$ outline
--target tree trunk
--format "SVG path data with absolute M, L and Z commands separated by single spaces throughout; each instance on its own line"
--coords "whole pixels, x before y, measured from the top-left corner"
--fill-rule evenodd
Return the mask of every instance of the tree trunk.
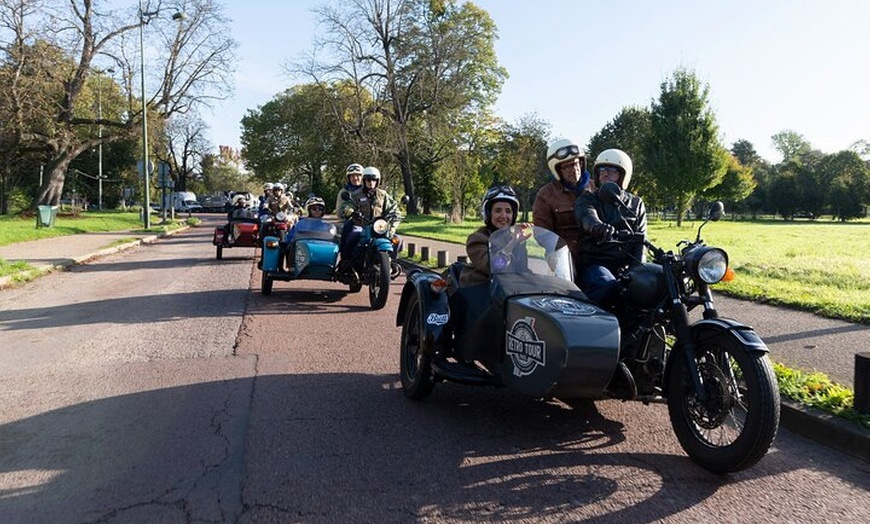
M 43 184 L 38 193 L 33 209 L 35 211 L 38 205 L 49 205 L 54 206 L 58 205 L 62 197 L 65 180 L 65 176 L 67 172 L 70 160 L 65 157 L 56 161 L 49 171 L 47 180 Z
M 409 198 L 407 209 L 408 214 L 417 214 L 418 212 L 416 199 L 409 156 L 406 145 L 405 149 L 401 151 L 396 155 L 400 165 L 405 193 Z

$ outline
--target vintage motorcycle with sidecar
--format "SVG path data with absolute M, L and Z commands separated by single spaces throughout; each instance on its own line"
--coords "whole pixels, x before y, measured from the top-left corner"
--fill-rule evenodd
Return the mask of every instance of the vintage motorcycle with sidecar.
M 261 294 L 266 295 L 271 294 L 274 280 L 288 281 L 302 279 L 334 281 L 339 253 L 339 238 L 336 225 L 320 218 L 306 218 L 299 220 L 283 239 L 278 236 L 266 236 L 263 240 L 263 252 L 260 264 L 261 274 Z M 355 288 L 351 286 L 350 292 L 358 292 L 361 288 L 361 283 Z
M 238 247 L 259 248 L 260 244 L 259 240 L 260 236 L 260 222 L 255 218 L 235 218 L 229 223 L 215 228 L 213 235 L 213 244 L 216 248 L 216 259 L 221 260 L 223 257 L 223 249 Z
M 463 384 L 505 387 L 536 398 L 637 400 L 667 404 L 672 427 L 686 453 L 704 468 L 719 473 L 738 471 L 752 466 L 767 452 L 777 432 L 779 420 L 779 392 L 768 356 L 768 348 L 751 327 L 717 315 L 709 287 L 729 275 L 727 254 L 721 249 L 704 245 L 699 232 L 695 242 L 683 242 L 679 254 L 660 249 L 641 239 L 652 256 L 651 262 L 639 263 L 620 278 L 622 305 L 616 315 L 593 304 L 572 281 L 572 262 L 566 244 L 554 233 L 535 226 L 529 236 L 519 225 L 492 233 L 490 240 L 490 284 L 459 287 L 460 262 L 453 265 L 443 274 L 414 269 L 408 276 L 397 312 L 397 325 L 401 327 L 400 370 L 404 396 L 419 400 L 429 396 L 437 382 L 450 381 Z M 718 220 L 723 208 L 720 203 L 711 210 L 710 220 Z M 701 319 L 690 321 L 689 311 L 702 308 Z

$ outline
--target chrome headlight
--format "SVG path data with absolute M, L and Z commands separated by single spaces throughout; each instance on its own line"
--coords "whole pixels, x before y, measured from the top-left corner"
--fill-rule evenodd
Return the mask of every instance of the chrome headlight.
M 727 254 L 724 250 L 717 248 L 713 248 L 704 246 L 693 249 L 686 253 L 684 258 L 690 275 L 708 284 L 715 284 L 722 280 L 726 273 L 728 266 L 728 258 Z
M 389 225 L 387 221 L 383 218 L 379 218 L 374 221 L 372 225 L 373 230 L 376 234 L 380 235 L 384 235 L 389 229 Z
M 279 222 L 285 222 L 289 219 L 286 213 L 282 211 L 283 212 L 278 212 L 275 216 L 275 220 Z
M 310 260 L 308 251 L 307 246 L 297 243 L 295 252 L 295 256 L 294 260 L 295 264 L 295 270 L 300 271 L 308 265 Z

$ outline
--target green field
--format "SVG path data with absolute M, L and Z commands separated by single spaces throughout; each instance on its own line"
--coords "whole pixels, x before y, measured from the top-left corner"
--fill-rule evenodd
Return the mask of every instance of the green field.
M 730 263 L 736 275 L 733 281 L 715 286 L 717 292 L 737 297 L 803 309 L 825 316 L 870 324 L 870 223 L 864 221 L 855 223 L 760 221 L 721 221 L 707 224 L 702 231 L 702 236 L 708 244 L 723 248 L 729 253 Z M 468 234 L 482 225 L 475 220 L 456 225 L 446 224 L 442 217 L 413 216 L 405 218 L 399 233 L 463 243 Z M 648 237 L 653 243 L 665 249 L 676 248 L 676 243 L 683 239 L 694 239 L 699 222 L 684 222 L 679 229 L 673 221 L 650 221 Z

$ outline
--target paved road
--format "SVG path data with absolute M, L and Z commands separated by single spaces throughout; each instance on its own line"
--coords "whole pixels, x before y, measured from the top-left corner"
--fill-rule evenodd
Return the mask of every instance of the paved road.
M 393 320 L 402 279 L 396 281 L 385 311 L 370 312 L 365 293 L 347 294 L 338 283 L 276 282 L 272 296 L 261 296 L 252 250 L 228 251 L 218 263 L 202 227 L 0 293 L 0 397 L 0 522 L 120 522 L 514 522 L 625 521 L 697 522 L 706 520 L 769 522 L 864 522 L 870 509 L 870 466 L 782 429 L 770 453 L 754 469 L 728 476 L 710 475 L 686 459 L 669 427 L 665 406 L 612 401 L 574 404 L 528 400 L 505 391 L 443 384 L 422 404 L 405 400 L 398 386 L 398 331 Z

